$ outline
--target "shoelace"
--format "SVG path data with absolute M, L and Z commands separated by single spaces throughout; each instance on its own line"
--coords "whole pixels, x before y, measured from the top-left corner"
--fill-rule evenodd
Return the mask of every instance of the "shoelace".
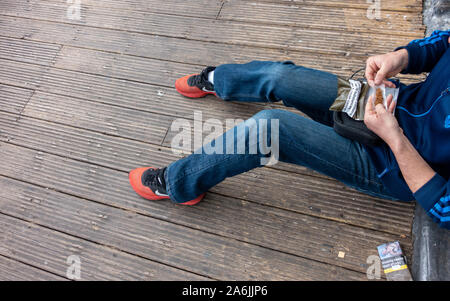
M 156 169 L 146 175 L 145 174 L 145 178 L 143 182 L 144 185 L 150 187 L 153 191 L 153 189 L 162 190 L 165 192 L 165 186 L 161 179 L 163 179 L 165 169 Z
M 213 84 L 208 81 L 208 74 L 216 68 L 214 67 L 206 67 L 200 74 L 192 76 L 188 80 L 188 84 L 192 86 L 195 86 L 201 89 L 205 88 L 210 91 L 214 90 Z

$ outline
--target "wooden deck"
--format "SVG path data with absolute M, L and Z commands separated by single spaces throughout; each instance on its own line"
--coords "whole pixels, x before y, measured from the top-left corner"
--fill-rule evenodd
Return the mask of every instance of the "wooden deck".
M 127 171 L 142 165 L 163 166 L 178 158 L 170 149 L 171 122 L 180 117 L 192 119 L 194 110 L 201 110 L 204 118 L 247 118 L 262 109 L 276 105 L 225 103 L 210 97 L 194 101 L 179 96 L 173 87 L 177 77 L 200 70 L 206 65 L 257 60 L 292 60 L 296 63 L 346 76 L 363 67 L 368 55 L 385 52 L 425 34 L 422 24 L 422 0 L 382 1 L 381 20 L 369 20 L 366 13 L 369 4 L 364 0 L 113 0 L 81 0 L 81 20 L 68 20 L 66 0 L 1 0 L 0 9 L 0 280 L 34 279 L 65 280 L 68 267 L 67 256 L 76 255 L 81 259 L 81 280 L 366 280 L 367 257 L 376 254 L 376 245 L 398 239 L 409 257 L 412 250 L 411 228 L 415 204 L 393 202 L 369 197 L 348 188 L 340 183 L 302 167 L 283 164 L 259 169 L 227 180 L 211 190 L 204 201 L 193 207 L 178 206 L 170 202 L 150 202 L 138 197 L 128 185 Z

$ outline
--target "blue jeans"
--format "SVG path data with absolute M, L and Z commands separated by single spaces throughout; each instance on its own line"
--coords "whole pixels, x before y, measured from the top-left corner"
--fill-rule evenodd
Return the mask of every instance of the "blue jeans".
M 262 160 L 271 156 L 258 148 L 256 152 L 250 152 L 252 144 L 259 143 L 264 137 L 259 131 L 263 125 L 258 120 L 267 120 L 267 145 L 271 144 L 271 120 L 278 120 L 279 161 L 301 165 L 336 179 L 351 187 L 373 196 L 389 199 L 395 199 L 383 186 L 369 157 L 360 143 L 344 138 L 335 133 L 332 127 L 332 114 L 328 109 L 337 96 L 337 76 L 332 74 L 295 65 L 291 62 L 268 62 L 254 61 L 247 64 L 229 64 L 218 66 L 215 71 L 214 78 L 215 91 L 220 98 L 227 101 L 262 102 L 273 102 L 282 101 L 286 107 L 294 107 L 309 116 L 312 120 L 291 112 L 277 109 L 261 111 L 240 125 L 242 131 L 238 130 L 239 126 L 235 127 L 216 139 L 204 145 L 198 154 L 194 153 L 169 165 L 166 172 L 167 193 L 174 202 L 184 202 L 194 199 L 225 179 L 261 166 Z M 211 153 L 212 149 L 221 143 L 225 146 L 231 145 L 235 152 Z M 237 153 L 237 145 L 242 142 L 246 145 L 245 152 Z M 252 140 L 249 134 L 257 132 L 257 138 Z

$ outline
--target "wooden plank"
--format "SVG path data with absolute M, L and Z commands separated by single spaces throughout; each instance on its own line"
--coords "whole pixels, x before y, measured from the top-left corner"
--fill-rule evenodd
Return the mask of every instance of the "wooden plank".
M 397 12 L 381 10 L 379 19 L 372 19 L 368 18 L 366 10 L 345 8 L 341 7 L 337 8 L 306 5 L 302 3 L 295 4 L 273 3 L 256 2 L 256 1 L 229 0 L 225 2 L 218 19 L 265 24 L 286 25 L 312 29 L 334 30 L 338 31 L 355 32 L 380 33 L 399 36 L 408 35 L 415 33 L 423 34 L 426 28 L 422 24 L 422 15 L 416 12 Z
M 31 266 L 11 259 L 0 255 L 0 281 L 61 281 L 65 279 L 58 276 L 36 268 Z M 3 245 L 0 249 L 4 249 Z
M 41 41 L 87 48 L 94 48 L 115 53 L 182 62 L 193 64 L 206 65 L 231 62 L 245 62 L 253 59 L 266 60 L 281 60 L 286 59 L 291 50 L 279 50 L 237 45 L 227 46 L 217 43 L 198 41 L 176 38 L 133 33 L 109 29 L 91 28 L 82 26 L 3 16 L 0 20 L 0 35 L 26 40 Z
M 104 0 L 84 0 L 83 5 L 124 10 L 136 10 L 148 12 L 155 12 L 163 14 L 170 14 L 196 16 L 200 13 L 202 18 L 211 17 L 216 17 L 223 1 L 225 4 L 231 0 L 202 0 L 198 1 L 186 0 L 119 0 L 112 1 Z M 356 9 L 360 9 L 367 10 L 371 4 L 365 0 L 352 0 L 348 1 L 332 0 L 232 0 L 246 3 L 273 3 L 287 5 L 293 5 L 305 7 L 332 7 Z M 422 7 L 422 1 L 418 0 L 402 0 L 398 1 L 384 1 L 380 8 L 385 11 L 400 11 L 421 13 Z M 60 0 L 46 0 L 49 2 L 57 2 Z
M 0 42 L 0 58 L 15 60 L 18 60 L 22 62 L 26 62 L 45 65 L 51 65 L 56 55 L 60 50 L 61 46 L 52 44 L 35 42 L 31 41 L 26 41 L 4 37 L 1 37 Z
M 207 278 L 152 261 L 145 258 L 131 255 L 122 251 L 91 242 L 91 236 L 86 240 L 79 238 L 77 232 L 71 231 L 75 236 L 68 235 L 42 226 L 5 215 L 0 214 L 0 240 L 3 244 L 0 248 L 0 254 L 18 260 L 67 279 L 67 270 L 69 266 L 66 259 L 72 255 L 78 256 L 80 260 L 80 280 L 94 281 L 105 280 L 113 281 L 122 280 L 207 280 Z M 45 192 L 41 189 L 25 184 L 3 178 L 0 185 L 4 191 L 6 182 L 20 187 L 22 193 L 27 192 Z M 39 204 L 40 200 L 45 203 L 46 199 L 30 199 L 30 195 L 21 195 L 23 202 L 17 211 L 21 211 L 23 215 L 27 215 L 27 207 L 31 204 Z M 12 197 L 17 195 L 13 193 L 2 200 L 0 204 L 0 210 L 4 211 L 10 201 L 15 201 Z M 87 227 L 93 228 L 92 220 L 96 218 L 92 211 L 89 218 L 84 221 Z M 61 221 L 60 217 L 54 215 L 62 211 L 58 210 L 52 213 L 53 217 L 49 216 L 44 217 Z M 31 220 L 40 221 L 42 215 L 38 212 L 34 212 L 35 216 Z M 74 210 L 71 223 L 76 223 L 79 216 Z M 58 203 L 68 196 L 59 195 Z M 6 190 L 12 193 L 16 187 L 12 187 Z M 78 203 L 78 199 L 72 199 L 73 203 Z M 55 226 L 51 223 L 47 226 Z M 97 216 L 98 220 L 103 218 Z
M 351 224 L 394 233 L 401 233 L 409 236 L 411 220 L 414 206 L 410 204 L 391 202 L 370 197 L 353 191 L 334 181 L 316 179 L 269 169 L 259 169 L 238 177 L 237 181 L 229 179 L 211 190 L 226 195 L 233 195 L 234 197 L 287 209 L 301 213 L 340 221 Z M 101 134 L 28 118 L 24 116 L 16 122 L 13 115 L 2 114 L 0 120 L 0 130 L 4 134 L 1 140 L 43 151 L 126 172 L 138 166 L 165 166 L 180 157 L 171 153 L 170 149 L 125 139 L 106 136 Z M 278 178 L 271 189 L 275 195 L 279 195 L 281 199 L 264 195 L 267 189 L 263 181 L 269 177 Z M 393 210 L 398 217 L 395 222 L 390 221 Z M 302 182 L 297 185 L 291 185 L 291 181 Z M 227 192 L 228 189 L 236 192 Z
M 85 127 L 95 119 L 95 127 L 97 131 L 109 133 L 110 135 L 134 137 L 143 141 L 152 141 L 156 143 L 161 144 L 168 128 L 175 117 L 173 117 L 142 111 L 134 109 L 122 108 L 119 114 L 114 113 L 114 107 L 97 102 L 92 102 L 45 93 L 37 92 L 28 102 L 24 111 L 33 111 L 33 117 L 44 118 L 49 115 L 50 109 L 55 118 L 70 120 L 73 126 L 81 127 Z M 43 85 L 35 75 L 38 74 L 42 76 L 42 67 L 34 65 L 30 68 L 26 69 L 20 67 L 25 66 L 14 62 L 6 61 L 2 61 L 6 64 L 0 64 L 3 68 L 0 74 L 0 81 L 9 84 L 13 83 L 27 87 L 31 81 L 35 86 Z M 90 94 L 90 88 L 96 85 L 95 81 L 86 82 L 86 78 L 79 80 L 77 78 L 67 79 L 57 77 L 55 74 L 50 74 L 43 80 L 46 85 L 54 84 L 53 91 L 59 92 L 58 88 L 64 91 L 71 88 L 71 94 L 76 96 L 80 93 Z M 112 84 L 107 81 L 103 82 L 108 86 L 112 88 L 113 97 L 119 93 Z M 126 87 L 132 91 L 133 87 L 127 83 L 120 81 L 115 81 L 121 83 L 121 87 Z M 97 90 L 100 94 L 97 99 L 102 99 L 101 95 L 104 91 Z M 79 82 L 85 80 L 85 84 Z M 129 99 L 130 95 L 124 96 Z M 117 102 L 112 104 L 117 106 Z
M 125 137 L 142 141 L 150 141 L 156 144 L 161 144 L 166 134 L 167 129 L 174 118 L 162 115 L 125 108 L 120 108 L 104 104 L 39 92 L 36 92 L 28 103 L 23 112 L 26 115 L 68 124 L 75 127 L 84 128 L 91 128 L 96 131 L 119 137 Z
M 182 38 L 203 41 L 208 41 L 233 45 L 243 45 L 282 49 L 286 48 L 309 51 L 316 53 L 323 53 L 339 55 L 350 53 L 366 56 L 370 53 L 385 52 L 387 48 L 397 43 L 404 44 L 416 36 L 421 38 L 422 34 L 413 34 L 409 37 L 400 37 L 392 35 L 371 34 L 343 32 L 338 34 L 334 31 L 316 30 L 281 26 L 254 24 L 245 24 L 240 22 L 204 19 L 189 17 L 136 12 L 132 18 L 125 16 L 118 10 L 116 15 L 106 12 L 102 9 L 93 7 L 86 8 L 84 16 L 80 21 L 73 21 L 64 17 L 68 6 L 64 5 L 47 4 L 40 2 L 32 6 L 32 10 L 26 10 L 27 4 L 21 1 L 6 0 L 0 3 L 3 15 L 14 16 L 67 23 L 82 24 L 90 26 L 129 31 L 135 33 L 142 33 Z
M 169 149 L 160 147 L 156 145 L 104 134 L 78 128 L 23 116 L 18 121 L 16 115 L 0 113 L 0 126 L 1 140 L 5 142 L 10 142 L 17 145 L 45 151 L 62 156 L 66 156 L 78 160 L 123 171 L 128 171 L 139 166 L 143 166 L 150 164 L 160 167 L 164 166 L 180 158 L 182 156 L 172 153 Z
M 33 93 L 33 90 L 0 84 L 0 110 L 13 113 L 21 113 L 24 107 L 31 97 Z
M 36 224 L 46 226 L 57 227 L 61 230 L 95 242 L 150 259 L 221 280 L 277 280 L 344 279 L 363 280 L 367 275 L 330 265 L 275 251 L 258 246 L 212 234 L 126 211 L 102 205 L 10 179 L 0 178 L 2 198 L 5 199 L 0 210 L 16 214 L 32 221 L 29 226 L 16 228 L 9 218 L 0 218 L 0 223 L 7 233 L 5 245 L 15 250 L 16 256 L 27 257 L 37 254 L 61 260 L 72 254 L 80 254 L 83 269 L 92 262 L 86 258 L 85 250 L 93 249 L 92 243 L 51 231 L 38 231 Z M 110 255 L 101 253 L 91 257 L 101 262 L 96 265 L 99 270 L 91 272 L 93 276 L 102 276 L 102 271 L 109 267 L 106 261 Z M 55 245 L 76 245 L 68 250 L 61 250 L 58 255 L 43 249 L 29 252 L 35 246 Z M 22 243 L 31 237 L 35 237 L 38 232 L 38 243 L 32 243 L 27 252 L 24 252 Z M 179 206 L 177 216 L 181 217 L 187 207 Z M 133 270 L 143 274 L 142 268 L 137 267 L 139 263 L 135 261 Z M 61 268 L 53 268 L 53 272 L 59 272 Z M 56 247 L 46 247 L 51 250 Z M 231 258 L 226 254 L 233 254 Z M 199 223 L 198 217 L 194 220 Z
M 0 58 L 0 83 L 6 85 L 15 86 L 24 89 L 33 90 L 39 87 L 40 82 L 43 76 L 48 72 L 49 69 L 50 68 L 42 65 L 26 64 L 20 63 L 13 61 Z M 31 66 L 28 68 L 21 68 L 25 66 Z
M 312 6 L 339 7 L 353 8 L 357 8 L 367 10 L 372 3 L 370 3 L 366 0 L 348 0 L 344 1 L 340 0 L 244 0 L 242 1 L 253 2 L 275 3 L 290 4 Z M 403 11 L 408 12 L 414 11 L 418 13 L 422 13 L 422 0 L 398 0 L 394 1 L 381 1 L 381 10 Z
M 83 9 L 91 7 L 113 10 L 128 11 L 133 14 L 137 11 L 173 15 L 199 17 L 207 19 L 237 20 L 247 22 L 259 22 L 271 24 L 280 24 L 310 28 L 345 30 L 360 32 L 380 32 L 399 35 L 412 34 L 409 32 L 424 32 L 425 28 L 422 24 L 422 15 L 415 10 L 398 12 L 386 9 L 386 4 L 381 7 L 381 19 L 372 20 L 367 17 L 367 10 L 371 4 L 366 3 L 365 9 L 345 7 L 345 4 L 338 7 L 317 5 L 316 3 L 288 2 L 269 3 L 265 1 L 247 1 L 237 0 L 217 1 L 155 0 L 120 1 L 92 0 L 86 0 L 81 4 Z M 31 1 L 30 10 L 36 4 Z M 58 3 L 58 0 L 46 1 Z
M 130 0 L 116 0 L 112 1 L 104 0 L 83 0 L 81 4 L 82 8 L 94 6 L 97 8 L 108 9 L 109 11 L 114 10 L 129 11 L 130 15 L 137 11 L 142 12 L 150 12 L 162 14 L 210 18 L 215 19 L 219 12 L 222 6 L 222 0 Z M 47 2 L 60 4 L 60 0 L 47 0 Z
M 108 61 L 108 65 L 102 65 L 104 69 L 109 70 L 113 66 L 119 65 L 134 58 L 139 63 L 147 64 L 143 58 L 154 58 L 160 60 L 205 65 L 216 65 L 224 63 L 241 63 L 253 60 L 292 60 L 299 64 L 309 67 L 331 72 L 347 77 L 357 70 L 364 66 L 366 57 L 355 57 L 350 52 L 343 56 L 327 55 L 287 49 L 283 50 L 267 49 L 256 47 L 234 45 L 225 47 L 221 44 L 139 34 L 134 34 L 118 31 L 67 25 L 63 24 L 5 17 L 7 22 L 0 21 L 0 34 L 21 38 L 24 48 L 28 47 L 24 39 L 30 39 L 87 48 L 95 47 L 105 51 L 112 52 Z M 82 52 L 70 47 L 65 47 L 57 59 L 61 60 L 79 62 L 79 54 L 92 55 L 102 58 L 98 64 L 92 63 L 97 66 L 107 58 L 108 54 L 101 54 L 94 52 Z M 407 76 L 401 75 L 401 79 L 418 79 L 424 77 L 416 76 Z M 192 67 L 197 71 L 203 67 Z M 124 56 L 123 53 L 128 53 L 132 57 Z M 35 31 L 36 26 L 43 30 Z M 74 62 L 67 64 L 74 67 Z M 168 72 L 163 68 L 161 72 Z

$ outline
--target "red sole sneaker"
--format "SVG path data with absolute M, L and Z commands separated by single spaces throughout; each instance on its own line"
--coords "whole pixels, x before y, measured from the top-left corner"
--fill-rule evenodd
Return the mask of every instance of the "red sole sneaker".
M 141 167 L 143 168 L 139 168 L 132 170 L 129 174 L 129 180 L 132 187 L 137 194 L 146 199 L 151 200 L 156 200 L 169 199 L 169 197 L 161 196 L 156 195 L 150 188 L 142 184 L 142 174 L 147 170 L 154 167 Z
M 170 199 L 169 197 L 156 195 L 150 188 L 142 184 L 141 178 L 143 173 L 150 168 L 155 168 L 153 167 L 143 167 L 132 170 L 129 174 L 129 179 L 131 186 L 136 193 L 140 196 L 146 199 L 151 200 L 157 200 Z M 205 193 L 193 200 L 187 202 L 179 203 L 177 204 L 184 205 L 194 205 L 200 202 L 204 198 L 205 194 Z
M 204 198 L 205 194 L 205 193 L 201 194 L 200 196 L 193 200 L 187 202 L 179 203 L 177 204 L 181 205 L 184 205 L 191 206 L 195 205 L 200 202 Z
M 195 86 L 190 86 L 187 81 L 189 77 L 190 77 L 197 74 L 192 74 L 183 77 L 176 80 L 175 85 L 176 90 L 181 94 L 184 96 L 191 98 L 200 98 L 210 94 L 217 96 L 215 92 L 210 92 L 204 91 Z

